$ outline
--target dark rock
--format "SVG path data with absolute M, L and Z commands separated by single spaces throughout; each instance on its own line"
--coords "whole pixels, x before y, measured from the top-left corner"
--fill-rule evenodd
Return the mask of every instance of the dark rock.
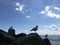
M 13 40 L 16 39 L 12 36 L 11 36 L 6 32 L 0 29 L 0 43 L 9 43 Z
M 36 33 L 32 33 L 24 37 L 21 37 L 17 39 L 13 42 L 14 44 L 15 45 L 45 45 L 45 44 L 40 36 Z
M 45 34 L 45 39 L 43 40 L 46 44 L 47 45 L 51 45 L 51 44 L 48 38 L 48 33 L 46 36 Z
M 12 36 L 15 36 L 15 29 L 12 28 L 14 27 L 10 27 L 8 31 L 8 34 Z
M 17 34 L 15 37 L 17 38 L 27 36 L 25 33 L 19 33 L 21 34 Z

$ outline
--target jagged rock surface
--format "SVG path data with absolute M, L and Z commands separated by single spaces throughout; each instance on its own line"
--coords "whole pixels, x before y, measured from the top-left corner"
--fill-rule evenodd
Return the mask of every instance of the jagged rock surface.
M 36 33 L 32 33 L 24 37 L 21 37 L 17 39 L 13 42 L 14 44 L 15 45 L 45 45 L 45 44 L 40 36 Z

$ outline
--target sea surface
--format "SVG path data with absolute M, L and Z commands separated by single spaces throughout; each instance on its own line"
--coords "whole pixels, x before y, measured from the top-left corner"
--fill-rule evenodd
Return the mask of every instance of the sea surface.
M 60 45 L 60 41 L 50 41 L 52 45 Z
M 60 35 L 48 35 L 48 39 L 49 39 L 52 45 L 60 45 Z M 46 38 L 44 36 L 46 35 L 40 35 L 42 38 L 42 39 Z

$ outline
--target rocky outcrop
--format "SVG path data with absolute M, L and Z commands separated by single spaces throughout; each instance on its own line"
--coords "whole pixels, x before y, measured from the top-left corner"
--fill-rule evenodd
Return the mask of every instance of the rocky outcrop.
M 17 38 L 14 42 L 13 41 L 14 45 L 45 45 L 45 44 L 40 36 L 36 33 L 32 33 L 30 34 L 26 35 L 28 36 Z
M 27 35 L 25 33 L 21 33 L 17 35 L 13 36 L 6 32 L 2 30 L 0 30 L 0 45 L 45 45 L 45 43 L 40 36 L 36 33 L 31 33 Z
M 10 35 L 6 32 L 0 29 L 0 43 L 9 43 L 14 40 L 16 39 L 14 37 Z
M 28 36 L 24 33 L 20 33 L 20 34 L 15 35 L 15 38 L 20 38 L 21 37 Z

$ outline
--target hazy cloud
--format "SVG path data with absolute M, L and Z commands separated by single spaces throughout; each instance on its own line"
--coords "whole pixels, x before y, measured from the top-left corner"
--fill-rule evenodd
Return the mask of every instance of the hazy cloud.
M 57 7 L 47 6 L 46 5 L 45 9 L 40 11 L 39 14 L 44 14 L 49 17 L 52 18 L 56 18 L 56 19 L 60 18 L 60 14 L 54 13 L 53 8 L 54 9 L 58 11 L 59 9 L 60 11 L 60 8 Z M 52 7 L 53 9 L 51 9 Z
M 51 30 L 52 30 L 56 31 L 60 29 L 57 25 L 53 24 L 51 25 L 45 25 L 44 28 Z
M 18 11 L 23 12 L 24 7 L 25 5 L 24 4 L 20 4 L 18 1 L 15 5 L 16 5 L 16 8 L 14 8 Z
M 60 14 L 56 14 L 52 12 L 54 11 L 51 10 L 49 11 L 48 11 L 46 15 L 52 18 L 56 18 L 56 19 L 60 18 Z
M 26 18 L 30 18 L 30 16 L 26 16 Z
M 37 30 L 37 33 L 43 35 L 49 34 L 50 35 L 60 35 L 60 28 L 55 24 L 50 24 L 52 25 L 47 25 L 43 26 L 43 29 L 39 30 Z
M 60 8 L 58 7 L 54 7 L 55 10 L 60 10 Z

